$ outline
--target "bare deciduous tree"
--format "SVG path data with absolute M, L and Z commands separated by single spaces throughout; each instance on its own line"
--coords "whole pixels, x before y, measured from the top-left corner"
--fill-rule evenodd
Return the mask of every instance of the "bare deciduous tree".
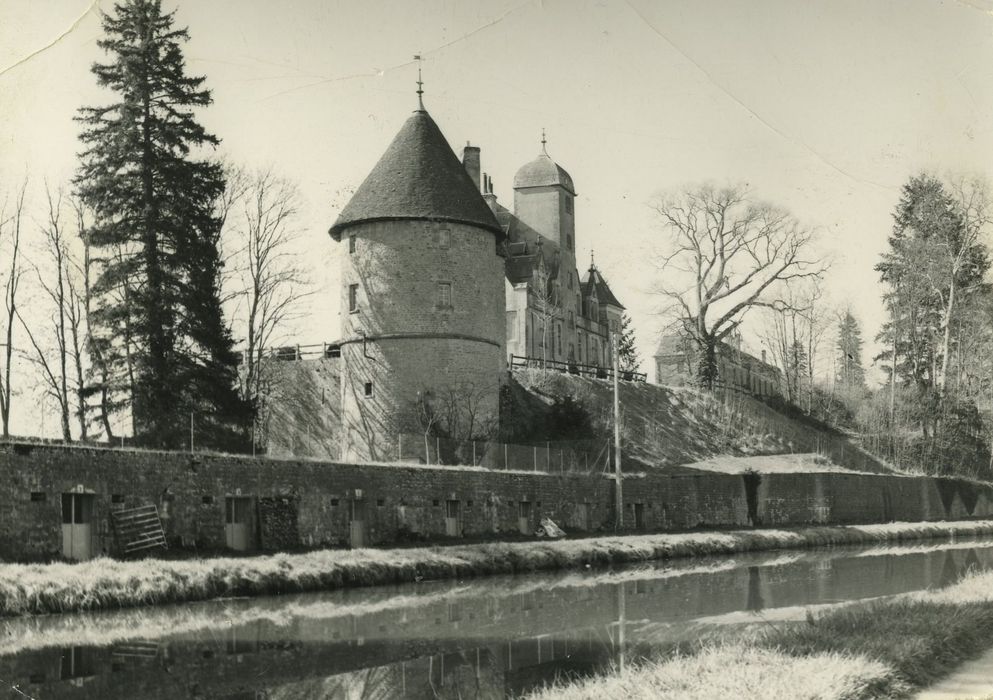
M 235 337 L 244 338 L 244 365 L 242 373 L 242 397 L 252 402 L 256 410 L 266 391 L 265 363 L 261 362 L 265 350 L 272 347 L 288 329 L 288 325 L 306 314 L 305 301 L 313 292 L 295 248 L 299 233 L 295 227 L 300 204 L 300 196 L 296 185 L 266 169 L 246 175 L 243 171 L 232 170 L 230 190 L 222 204 L 226 218 L 225 235 L 226 267 L 231 269 L 226 297 L 231 304 Z
M 458 464 L 471 460 L 473 441 L 484 441 L 492 439 L 496 432 L 498 420 L 487 408 L 496 387 L 490 385 L 471 382 L 457 382 L 437 389 L 426 389 L 419 391 L 410 411 L 410 418 L 422 429 L 425 451 L 425 458 L 429 459 L 431 448 L 428 439 L 432 436 L 445 438 L 452 441 L 453 456 Z
M 18 312 L 18 293 L 23 272 L 20 252 L 21 240 L 21 233 L 27 184 L 25 179 L 11 204 L 6 199 L 0 209 L 0 243 L 5 245 L 8 258 L 3 271 L 6 275 L 3 290 L 4 294 L 5 322 L 3 350 L 4 365 L 0 382 L 0 419 L 3 437 L 10 437 L 9 426 L 13 393 L 12 380 L 12 368 L 14 352 L 14 322 Z
M 788 401 L 795 404 L 799 403 L 801 388 L 801 380 L 805 379 L 808 366 L 807 347 L 804 330 L 805 310 L 793 289 L 787 289 L 784 294 L 784 306 L 770 309 L 767 318 L 767 325 L 760 334 L 764 345 L 769 349 L 772 360 L 782 371 L 782 388 Z
M 978 269 L 986 262 L 982 239 L 993 220 L 988 183 L 979 176 L 968 177 L 960 176 L 950 182 L 952 208 L 960 220 L 959 230 L 936 241 L 935 249 L 939 258 L 925 268 L 927 275 L 939 275 L 944 279 L 936 279 L 932 285 L 942 304 L 942 329 L 941 364 L 936 383 L 941 389 L 946 389 L 954 319 L 962 292 L 969 293 L 972 289 L 958 290 L 956 281 L 964 277 L 963 271 L 971 267 Z M 980 276 L 976 286 L 984 282 Z
M 556 325 L 563 316 L 563 312 L 557 280 L 541 249 L 539 248 L 529 287 L 529 292 L 532 297 L 536 318 L 540 325 L 541 351 L 542 366 L 544 367 L 548 359 L 549 337 L 549 330 L 552 330 L 554 343 Z
M 830 315 L 825 313 L 822 300 L 823 292 L 817 278 L 813 278 L 784 286 L 778 294 L 784 303 L 768 310 L 765 327 L 760 333 L 763 342 L 769 350 L 773 360 L 783 372 L 784 394 L 788 400 L 810 411 L 818 357 L 824 334 L 830 325 Z
M 72 439 L 70 421 L 72 414 L 76 413 L 83 439 L 87 438 L 87 429 L 83 393 L 82 370 L 83 360 L 80 336 L 84 313 L 79 280 L 80 268 L 70 247 L 71 239 L 67 234 L 63 222 L 63 195 L 61 189 L 55 193 L 46 185 L 47 216 L 42 228 L 43 262 L 33 266 L 38 284 L 48 301 L 47 334 L 39 338 L 18 311 L 18 317 L 27 335 L 33 351 L 32 359 L 41 372 L 46 394 L 54 398 L 59 408 L 62 437 L 66 442 Z M 75 378 L 70 373 L 70 369 L 76 369 Z M 76 406 L 72 407 L 72 397 L 76 398 Z M 69 361 L 74 363 L 74 368 L 70 368 Z
M 786 302 L 776 294 L 780 283 L 820 277 L 826 266 L 812 250 L 813 232 L 783 210 L 753 201 L 743 186 L 717 188 L 709 184 L 657 199 L 653 207 L 670 239 L 660 259 L 660 270 L 663 281 L 657 289 L 669 302 L 678 327 L 692 338 L 699 350 L 698 376 L 703 386 L 712 387 L 717 377 L 717 348 L 720 342 L 739 327 L 748 311 L 757 308 L 785 308 Z

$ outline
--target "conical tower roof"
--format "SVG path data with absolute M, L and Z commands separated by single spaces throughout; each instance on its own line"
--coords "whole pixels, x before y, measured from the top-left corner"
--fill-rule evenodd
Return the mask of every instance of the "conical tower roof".
M 338 241 L 344 228 L 363 222 L 391 220 L 427 220 L 469 224 L 489 230 L 503 239 L 504 233 L 491 210 L 436 124 L 425 110 L 417 110 L 405 123 L 384 154 L 342 211 L 329 233 Z

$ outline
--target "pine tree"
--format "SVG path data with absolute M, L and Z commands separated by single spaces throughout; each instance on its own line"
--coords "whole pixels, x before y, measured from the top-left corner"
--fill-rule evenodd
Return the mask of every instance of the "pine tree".
M 193 111 L 212 102 L 203 77 L 187 77 L 181 45 L 190 38 L 186 29 L 173 29 L 174 13 L 163 13 L 159 0 L 129 0 L 115 5 L 113 16 L 103 16 L 104 37 L 97 42 L 112 60 L 91 67 L 100 85 L 114 92 L 118 100 L 108 106 L 81 108 L 77 120 L 83 123 L 81 165 L 75 181 L 81 197 L 95 215 L 87 236 L 99 265 L 95 317 L 106 347 L 106 368 L 115 368 L 114 392 L 125 386 L 130 390 L 132 418 L 137 437 L 147 444 L 164 447 L 184 445 L 191 414 L 201 443 L 229 447 L 231 437 L 248 421 L 247 408 L 237 395 L 237 359 L 230 334 L 221 317 L 218 282 L 221 265 L 217 245 L 222 222 L 214 208 L 225 187 L 223 172 L 218 163 L 196 157 L 198 153 L 220 142 L 197 122 Z
M 848 308 L 840 317 L 838 327 L 836 348 L 837 352 L 836 361 L 836 374 L 838 383 L 845 386 L 859 388 L 865 385 L 864 372 L 862 365 L 862 346 L 861 329 L 858 321 Z
M 619 367 L 622 372 L 630 372 L 637 371 L 640 363 L 635 347 L 634 329 L 629 315 L 625 313 L 622 316 L 620 332 L 620 337 L 618 341 L 618 361 Z

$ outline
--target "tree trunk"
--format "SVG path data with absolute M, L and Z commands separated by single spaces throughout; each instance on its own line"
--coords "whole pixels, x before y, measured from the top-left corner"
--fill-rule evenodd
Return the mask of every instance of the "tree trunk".
M 718 379 L 718 367 L 716 355 L 716 341 L 713 336 L 707 335 L 701 340 L 699 351 L 700 355 L 697 368 L 697 378 L 700 386 L 710 391 L 713 390 Z
M 108 443 L 114 440 L 114 436 L 110 422 L 109 393 L 108 384 L 110 379 L 105 359 L 99 348 L 99 343 L 94 340 L 91 322 L 92 300 L 91 276 L 92 262 L 89 243 L 83 234 L 82 215 L 80 213 L 80 234 L 83 239 L 83 259 L 84 309 L 86 316 L 87 347 L 92 353 L 93 358 L 100 370 L 100 417 Z
M 941 370 L 939 387 L 944 391 L 946 387 L 946 381 L 949 359 L 951 329 L 952 323 L 952 315 L 954 307 L 956 287 L 954 277 L 955 271 L 953 267 L 953 271 L 950 281 L 948 303 L 945 314 L 944 323 Z
M 75 373 L 76 388 L 75 397 L 77 406 L 76 411 L 80 429 L 80 440 L 85 442 L 88 438 L 88 430 L 86 412 L 84 373 L 83 367 L 82 354 L 79 337 L 79 319 L 78 292 L 74 300 L 74 319 L 71 325 L 71 333 L 73 360 Z
M 891 362 L 890 399 L 889 403 L 890 421 L 890 430 L 895 440 L 895 391 L 896 377 L 897 355 L 897 342 L 898 326 L 894 319 Z

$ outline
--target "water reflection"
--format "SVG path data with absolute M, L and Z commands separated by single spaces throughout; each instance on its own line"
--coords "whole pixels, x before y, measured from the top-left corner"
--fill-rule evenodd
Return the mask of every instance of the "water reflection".
M 390 697 L 513 698 L 559 675 L 591 673 L 651 649 L 670 648 L 727 625 L 759 622 L 772 616 L 801 618 L 806 607 L 896 594 L 953 583 L 969 568 L 993 568 L 993 540 L 968 543 L 925 544 L 869 550 L 847 549 L 694 561 L 593 573 L 505 577 L 470 583 L 440 582 L 263 599 L 237 600 L 135 611 L 4 621 L 0 649 L 0 677 L 32 698 L 250 698 Z

